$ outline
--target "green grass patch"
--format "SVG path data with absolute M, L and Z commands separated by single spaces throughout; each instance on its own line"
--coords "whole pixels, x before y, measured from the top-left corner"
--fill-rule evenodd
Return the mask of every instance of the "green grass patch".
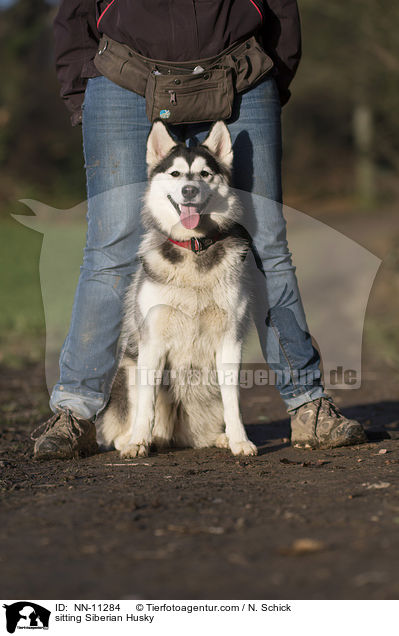
M 15 220 L 0 221 L 0 361 L 17 367 L 21 359 L 38 360 L 44 356 L 44 344 L 58 350 L 61 345 L 69 324 L 74 292 L 78 279 L 85 234 L 85 226 L 81 223 L 51 223 L 45 227 L 46 238 L 39 232 L 26 227 Z M 46 301 L 47 333 L 46 329 L 43 297 Z M 43 256 L 42 249 L 43 240 L 47 241 Z M 43 279 L 40 279 L 40 264 Z
M 12 332 L 18 334 L 39 334 L 44 332 L 44 316 L 41 293 L 39 271 L 39 262 L 43 235 L 31 230 L 14 221 L 5 221 L 0 224 L 0 290 L 1 300 L 0 323 L 0 339 L 4 339 Z

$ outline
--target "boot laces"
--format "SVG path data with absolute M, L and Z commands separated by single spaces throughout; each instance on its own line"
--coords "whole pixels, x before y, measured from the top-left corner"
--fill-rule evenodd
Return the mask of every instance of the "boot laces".
M 316 400 L 317 406 L 317 419 L 320 412 L 329 416 L 333 416 L 340 417 L 341 414 L 338 408 L 332 401 L 330 398 L 321 397 Z
M 84 431 L 78 419 L 74 416 L 70 410 L 64 411 L 59 411 L 32 431 L 30 438 L 35 441 L 40 437 L 45 434 L 54 427 L 61 417 L 65 414 L 66 422 L 66 429 L 73 435 L 77 434 L 82 435 Z

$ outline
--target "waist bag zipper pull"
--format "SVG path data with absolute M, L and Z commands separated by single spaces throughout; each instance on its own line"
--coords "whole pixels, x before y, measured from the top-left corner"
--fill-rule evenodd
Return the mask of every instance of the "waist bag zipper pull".
M 168 92 L 170 95 L 170 102 L 171 104 L 175 104 L 177 103 L 176 96 L 176 92 L 172 90 L 169 90 Z

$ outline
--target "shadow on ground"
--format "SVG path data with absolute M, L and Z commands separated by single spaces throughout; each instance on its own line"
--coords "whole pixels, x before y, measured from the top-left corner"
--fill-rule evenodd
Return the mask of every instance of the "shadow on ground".
M 382 441 L 386 439 L 399 438 L 399 420 L 395 419 L 399 416 L 399 401 L 384 401 L 370 404 L 361 404 L 342 409 L 342 411 L 348 418 L 358 420 L 365 426 L 367 434 L 368 441 L 373 442 Z M 271 422 L 267 424 L 246 424 L 248 433 L 251 439 L 258 447 L 260 455 L 269 452 L 289 446 L 290 429 L 289 422 L 289 418 Z M 287 440 L 280 444 L 275 442 L 281 442 L 281 440 Z

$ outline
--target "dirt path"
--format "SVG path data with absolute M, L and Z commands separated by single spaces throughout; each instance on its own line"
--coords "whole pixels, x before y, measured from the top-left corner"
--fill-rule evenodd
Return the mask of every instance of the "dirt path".
M 2 386 L 1 403 L 9 410 L 0 439 L 0 483 L 1 507 L 0 544 L 1 594 L 3 598 L 89 599 L 94 598 L 297 599 L 398 598 L 399 592 L 399 403 L 396 377 L 386 368 L 368 375 L 361 390 L 341 392 L 338 396 L 346 413 L 365 422 L 371 441 L 365 445 L 327 452 L 305 452 L 293 449 L 287 444 L 288 423 L 277 391 L 256 388 L 242 391 L 243 412 L 251 438 L 259 445 L 259 457 L 238 460 L 222 449 L 167 452 L 134 461 L 121 461 L 114 451 L 78 461 L 34 463 L 31 458 L 31 444 L 28 434 L 35 422 L 41 421 L 40 407 L 45 401 L 43 368 L 33 367 L 21 372 L 1 369 Z
M 356 218 L 334 217 L 335 226 L 386 260 L 377 276 L 370 299 L 364 351 L 362 389 L 336 392 L 335 398 L 346 414 L 363 421 L 371 440 L 365 445 L 327 452 L 304 452 L 291 448 L 287 442 L 290 427 L 281 401 L 274 388 L 242 389 L 242 407 L 250 437 L 259 445 L 259 457 L 238 460 L 222 449 L 167 452 L 134 461 L 121 461 L 116 453 L 107 453 L 79 461 L 33 463 L 29 432 L 48 415 L 44 371 L 41 365 L 14 371 L 0 365 L 0 550 L 1 592 L 2 598 L 61 599 L 179 598 L 194 599 L 357 599 L 398 599 L 399 591 L 399 391 L 397 317 L 399 310 L 398 218 L 396 209 L 384 215 Z

